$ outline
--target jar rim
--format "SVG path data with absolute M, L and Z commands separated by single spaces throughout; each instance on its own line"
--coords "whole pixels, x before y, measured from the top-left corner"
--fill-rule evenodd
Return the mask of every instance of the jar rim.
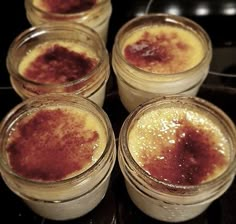
M 197 70 L 201 65 L 205 63 L 212 58 L 212 45 L 210 37 L 207 33 L 199 24 L 192 20 L 186 17 L 164 13 L 149 13 L 151 14 L 146 14 L 132 19 L 125 23 L 119 30 L 115 38 L 115 43 L 113 49 L 113 53 L 115 52 L 118 56 L 122 62 L 122 63 L 127 64 L 134 70 L 142 74 L 142 78 L 146 77 L 150 77 L 150 76 L 154 78 L 158 77 L 169 78 L 176 78 L 176 79 L 184 74 L 188 73 L 191 71 Z M 190 68 L 176 73 L 165 74 L 154 72 L 147 71 L 137 67 L 127 61 L 123 55 L 120 44 L 123 35 L 126 29 L 129 29 L 130 26 L 137 23 L 137 25 L 130 29 L 132 30 L 139 29 L 146 26 L 146 24 L 142 25 L 138 24 L 141 21 L 147 21 L 152 19 L 156 21 L 151 21 L 147 23 L 152 25 L 164 23 L 177 25 L 182 27 L 186 30 L 188 30 L 195 34 L 207 47 L 203 58 L 197 64 Z
M 142 179 L 153 181 L 153 183 L 158 184 L 169 189 L 184 190 L 189 190 L 189 191 L 198 189 L 200 187 L 204 188 L 210 186 L 218 186 L 220 181 L 225 179 L 229 175 L 233 172 L 236 172 L 236 151 L 230 160 L 229 164 L 224 172 L 215 178 L 211 180 L 199 184 L 191 185 L 184 185 L 168 183 L 160 180 L 154 177 L 143 169 L 135 160 L 131 154 L 128 145 L 128 136 L 129 128 L 134 120 L 138 119 L 138 115 L 145 113 L 145 111 L 151 110 L 151 106 L 155 106 L 159 103 L 166 103 L 169 99 L 169 103 L 193 103 L 197 106 L 207 109 L 209 113 L 212 112 L 214 116 L 221 116 L 223 125 L 223 127 L 228 126 L 231 137 L 232 135 L 232 142 L 229 144 L 236 146 L 236 139 L 233 138 L 236 134 L 236 129 L 231 119 L 219 108 L 210 102 L 204 99 L 197 97 L 192 97 L 180 95 L 170 95 L 166 96 L 160 96 L 152 99 L 140 105 L 133 111 L 129 115 L 124 122 L 121 129 L 120 133 L 119 144 L 121 149 L 120 153 L 126 158 L 124 159 L 130 162 L 130 166 L 140 174 Z
M 18 116 L 27 116 L 28 112 L 37 108 L 29 108 L 30 104 L 31 106 L 35 103 L 40 104 L 37 106 L 45 106 L 45 99 L 48 105 L 45 107 L 49 107 L 53 105 L 60 106 L 66 105 L 76 107 L 90 112 L 99 119 L 102 120 L 99 122 L 103 123 L 104 128 L 106 131 L 107 138 L 106 145 L 102 153 L 97 160 L 86 169 L 82 172 L 72 176 L 71 177 L 56 181 L 39 181 L 27 178 L 19 175 L 10 168 L 8 163 L 7 165 L 1 156 L 0 161 L 0 168 L 2 172 L 6 172 L 8 175 L 13 176 L 18 179 L 25 182 L 42 186 L 53 186 L 58 184 L 62 185 L 68 183 L 78 182 L 83 180 L 96 170 L 101 164 L 105 160 L 105 156 L 111 153 L 110 147 L 113 143 L 114 139 L 114 135 L 110 121 L 107 115 L 103 109 L 96 104 L 90 100 L 81 96 L 76 95 L 68 93 L 51 93 L 47 94 L 39 95 L 32 98 L 28 98 L 11 109 L 3 119 L 0 125 L 0 130 L 1 136 L 0 141 L 1 151 L 5 150 L 5 145 L 6 143 L 4 139 L 5 137 L 8 138 L 9 131 L 14 125 L 17 121 Z M 98 115 L 91 111 L 95 109 Z M 17 115 L 16 119 L 13 117 Z M 4 134 L 4 130 L 6 131 Z

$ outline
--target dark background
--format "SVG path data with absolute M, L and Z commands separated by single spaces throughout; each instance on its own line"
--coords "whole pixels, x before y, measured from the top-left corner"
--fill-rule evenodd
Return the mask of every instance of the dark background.
M 210 1 L 184 0 L 155 0 L 151 1 L 147 0 L 112 0 L 113 10 L 111 19 L 108 37 L 107 48 L 110 54 L 115 36 L 118 30 L 125 22 L 134 17 L 142 15 L 147 12 L 152 13 L 172 13 L 188 17 L 199 23 L 208 33 L 212 41 L 213 47 L 213 60 L 211 66 L 211 70 L 198 95 L 214 103 L 221 108 L 236 122 L 236 111 L 235 107 L 236 97 L 236 56 L 236 34 L 235 30 L 236 24 L 236 1 L 208 0 Z M 164 223 L 152 219 L 148 217 L 141 212 L 133 205 L 128 196 L 117 164 L 116 164 L 109 189 L 104 199 L 95 210 L 84 217 L 70 221 L 60 223 L 81 224 L 106 224 L 110 223 L 125 224 L 155 224 Z M 15 37 L 30 26 L 26 18 L 24 4 L 24 0 L 17 0 L 13 1 L 1 1 L 1 22 L 0 47 L 0 120 L 14 106 L 21 101 L 12 88 L 9 81 L 9 75 L 6 68 L 6 57 L 9 46 Z M 13 223 L 48 224 L 56 222 L 43 219 L 35 214 L 16 196 L 6 187 L 0 177 L 0 195 L 1 201 L 0 224 Z M 234 182 L 230 189 L 219 199 L 212 204 L 207 211 L 198 217 L 184 224 L 236 224 L 236 183 Z M 121 124 L 129 113 L 123 107 L 118 97 L 114 75 L 115 74 L 111 73 L 104 108 L 110 118 L 117 138 Z M 226 72 L 226 76 L 221 74 Z

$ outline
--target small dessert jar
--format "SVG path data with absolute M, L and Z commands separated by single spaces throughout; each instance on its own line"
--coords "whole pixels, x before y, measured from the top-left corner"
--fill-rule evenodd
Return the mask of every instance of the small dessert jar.
M 1 147 L 0 154 L 0 167 L 2 178 L 11 191 L 17 195 L 37 214 L 45 218 L 55 220 L 67 220 L 76 218 L 85 215 L 93 209 L 101 202 L 107 191 L 112 170 L 116 160 L 116 151 L 114 134 L 108 117 L 101 107 L 89 100 L 73 94 L 53 93 L 38 96 L 25 100 L 10 111 L 2 121 L 0 129 L 1 136 L 0 143 Z
M 150 14 L 138 17 L 129 21 L 120 28 L 115 38 L 115 42 L 113 46 L 112 57 L 112 66 L 117 79 L 118 89 L 121 101 L 125 107 L 129 112 L 142 103 L 156 96 L 179 94 L 192 96 L 196 95 L 202 83 L 205 79 L 208 73 L 209 67 L 212 57 L 212 46 L 211 41 L 207 33 L 195 22 L 184 17 L 166 14 Z
M 10 75 L 11 83 L 14 89 L 23 100 L 37 95 L 54 92 L 61 92 L 78 94 L 90 99 L 100 106 L 104 103 L 107 81 L 110 74 L 110 69 L 108 53 L 101 39 L 95 31 L 88 27 L 82 24 L 72 23 L 60 23 L 46 24 L 32 27 L 24 31 L 14 39 L 9 48 L 6 61 L 8 71 Z
M 44 23 L 61 21 L 68 22 L 75 22 L 82 23 L 90 27 L 96 31 L 106 43 L 109 24 L 110 17 L 112 12 L 112 6 L 110 0 L 91 0 L 79 1 L 81 0 L 74 1 L 70 1 L 58 0 L 54 1 L 48 0 L 25 0 L 26 15 L 31 25 L 36 26 Z
M 177 95 L 157 97 L 136 108 L 127 118 L 123 124 L 119 138 L 118 161 L 125 180 L 127 190 L 131 199 L 138 208 L 147 215 L 155 219 L 167 222 L 180 222 L 190 220 L 202 213 L 212 202 L 220 197 L 229 188 L 235 177 L 236 159 L 236 154 L 235 150 L 236 144 L 236 132 L 235 127 L 231 119 L 220 109 L 215 106 L 211 103 L 200 98 Z

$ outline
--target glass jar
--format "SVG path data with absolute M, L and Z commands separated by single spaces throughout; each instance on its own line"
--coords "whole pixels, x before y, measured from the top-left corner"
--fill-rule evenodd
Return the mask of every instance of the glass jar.
M 11 191 L 17 195 L 37 214 L 43 217 L 54 220 L 64 220 L 73 219 L 84 215 L 97 206 L 101 201 L 106 193 L 109 183 L 110 176 L 116 159 L 116 151 L 114 134 L 108 117 L 102 109 L 91 101 L 85 98 L 71 94 L 56 94 L 52 93 L 42 95 L 25 100 L 10 111 L 2 122 L 0 129 L 1 136 L 0 167 L 2 178 Z M 88 151 L 92 147 L 92 157 L 87 161 Z M 22 158 L 18 157 L 17 151 L 24 155 Z M 57 114 L 56 119 L 52 117 L 54 113 Z M 18 135 L 24 135 L 24 138 L 18 138 Z M 88 145 L 92 142 L 95 146 Z M 93 142 L 96 136 L 98 140 Z M 55 148 L 51 147 L 55 143 Z M 42 121 L 37 123 L 38 119 Z M 24 148 L 25 144 L 29 146 Z
M 166 14 L 150 14 L 138 17 L 129 21 L 121 27 L 116 36 L 112 54 L 112 66 L 117 79 L 118 87 L 120 98 L 123 104 L 128 111 L 132 111 L 138 105 L 156 96 L 161 95 L 181 94 L 193 96 L 197 94 L 200 86 L 207 76 L 212 56 L 212 51 L 211 40 L 205 31 L 196 23 L 184 17 Z M 148 69 L 144 69 L 126 58 L 125 53 L 127 45 L 131 51 L 133 60 L 140 60 L 140 63 L 148 62 Z M 184 64 L 192 59 L 192 65 L 185 68 L 179 69 Z M 190 37 L 195 39 L 197 44 L 193 44 L 187 37 L 186 34 Z M 201 56 L 195 64 L 195 56 L 201 53 Z M 144 32 L 149 33 L 151 39 L 146 39 Z M 158 70 L 151 69 L 154 66 L 159 66 Z M 141 36 L 140 32 L 143 32 L 143 36 Z M 158 29 L 162 31 L 154 31 Z M 183 32 L 182 34 L 177 32 Z M 175 51 L 177 48 L 177 54 Z
M 25 0 L 26 14 L 29 22 L 34 26 L 45 23 L 50 22 L 64 21 L 65 22 L 75 22 L 82 23 L 90 27 L 96 31 L 106 43 L 109 24 L 110 17 L 112 12 L 112 6 L 110 0 L 100 0 L 87 2 L 88 8 L 81 11 L 83 4 L 81 7 L 81 1 L 75 2 L 68 2 L 68 7 L 63 0 L 60 4 L 60 1 L 51 2 L 43 0 Z M 50 5 L 50 3 L 52 8 L 51 10 L 47 8 L 47 4 Z M 60 9 L 59 4 L 63 5 Z M 89 4 L 92 4 L 90 9 Z M 66 9 L 68 11 L 62 11 Z
M 27 29 L 17 36 L 10 45 L 7 57 L 7 66 L 12 86 L 21 98 L 25 99 L 31 97 L 42 94 L 54 92 L 70 92 L 82 95 L 92 100 L 100 106 L 102 106 L 104 102 L 107 81 L 110 74 L 110 69 L 108 53 L 102 41 L 96 32 L 89 28 L 81 24 L 69 23 L 55 23 L 51 24 L 45 24 Z M 33 74 L 33 77 L 25 74 L 21 67 L 25 69 L 34 63 L 34 67 L 30 70 L 36 69 Z M 86 60 L 91 63 L 90 60 L 96 60 L 96 64 L 89 70 L 83 70 L 83 66 L 85 67 Z M 36 56 L 33 54 L 37 54 L 37 50 L 46 52 L 42 59 L 38 59 L 41 55 Z M 36 58 L 30 60 L 31 55 Z M 39 74 L 44 73 L 41 79 Z M 58 50 L 55 45 L 59 45 Z M 45 70 L 44 66 L 48 66 Z M 39 65 L 36 63 L 42 63 Z M 87 55 L 86 57 L 82 55 Z
M 231 119 L 221 110 L 209 102 L 196 97 L 179 96 L 173 95 L 174 96 L 158 97 L 153 99 L 136 108 L 127 118 L 123 124 L 119 138 L 118 160 L 125 182 L 128 193 L 131 199 L 138 208 L 146 214 L 155 219 L 168 222 L 181 222 L 194 218 L 203 212 L 211 203 L 222 195 L 229 188 L 235 177 L 236 159 L 235 146 L 236 148 L 236 132 L 235 127 Z M 224 169 L 222 164 L 224 159 Z

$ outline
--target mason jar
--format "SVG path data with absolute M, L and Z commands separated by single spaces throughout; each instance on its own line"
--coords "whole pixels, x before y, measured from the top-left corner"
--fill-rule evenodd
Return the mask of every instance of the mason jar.
M 90 100 L 72 94 L 52 93 L 38 96 L 28 99 L 13 108 L 2 121 L 0 129 L 1 137 L 0 143 L 1 147 L 0 154 L 0 169 L 3 180 L 12 192 L 19 196 L 35 213 L 45 218 L 55 220 L 65 220 L 72 219 L 83 216 L 92 210 L 101 202 L 107 191 L 111 174 L 116 158 L 116 151 L 114 134 L 108 117 L 102 109 Z
M 158 14 L 149 14 L 132 19 L 122 26 L 116 35 L 112 53 L 112 66 L 117 79 L 119 95 L 122 103 L 129 112 L 142 103 L 156 96 L 179 94 L 191 96 L 195 96 L 208 73 L 209 67 L 212 57 L 212 47 L 210 38 L 203 28 L 193 21 L 187 18 L 179 16 L 166 14 Z
M 97 33 L 88 27 L 81 24 L 71 23 L 60 23 L 45 24 L 29 28 L 24 31 L 14 39 L 9 48 L 7 56 L 7 68 L 10 75 L 11 83 L 14 89 L 23 100 L 37 95 L 54 92 L 61 92 L 79 94 L 92 100 L 100 106 L 102 106 L 104 102 L 107 81 L 110 74 L 110 69 L 108 53 L 102 41 L 99 37 Z
M 65 4 L 65 1 L 34 0 L 25 0 L 25 4 L 26 14 L 29 22 L 34 26 L 45 23 L 50 22 L 64 21 L 65 22 L 75 22 L 82 23 L 90 27 L 96 31 L 106 43 L 109 24 L 110 17 L 112 12 L 112 6 L 110 0 L 102 0 L 72 1 L 74 2 L 68 1 Z
M 125 180 L 126 188 L 131 199 L 138 208 L 147 215 L 155 219 L 167 222 L 180 222 L 189 220 L 199 215 L 208 208 L 210 204 L 224 194 L 233 182 L 235 176 L 236 166 L 236 154 L 235 150 L 236 144 L 236 132 L 235 127 L 231 119 L 220 109 L 211 103 L 201 98 L 177 95 L 157 97 L 137 107 L 126 119 L 122 126 L 119 138 L 118 159 L 121 170 Z

